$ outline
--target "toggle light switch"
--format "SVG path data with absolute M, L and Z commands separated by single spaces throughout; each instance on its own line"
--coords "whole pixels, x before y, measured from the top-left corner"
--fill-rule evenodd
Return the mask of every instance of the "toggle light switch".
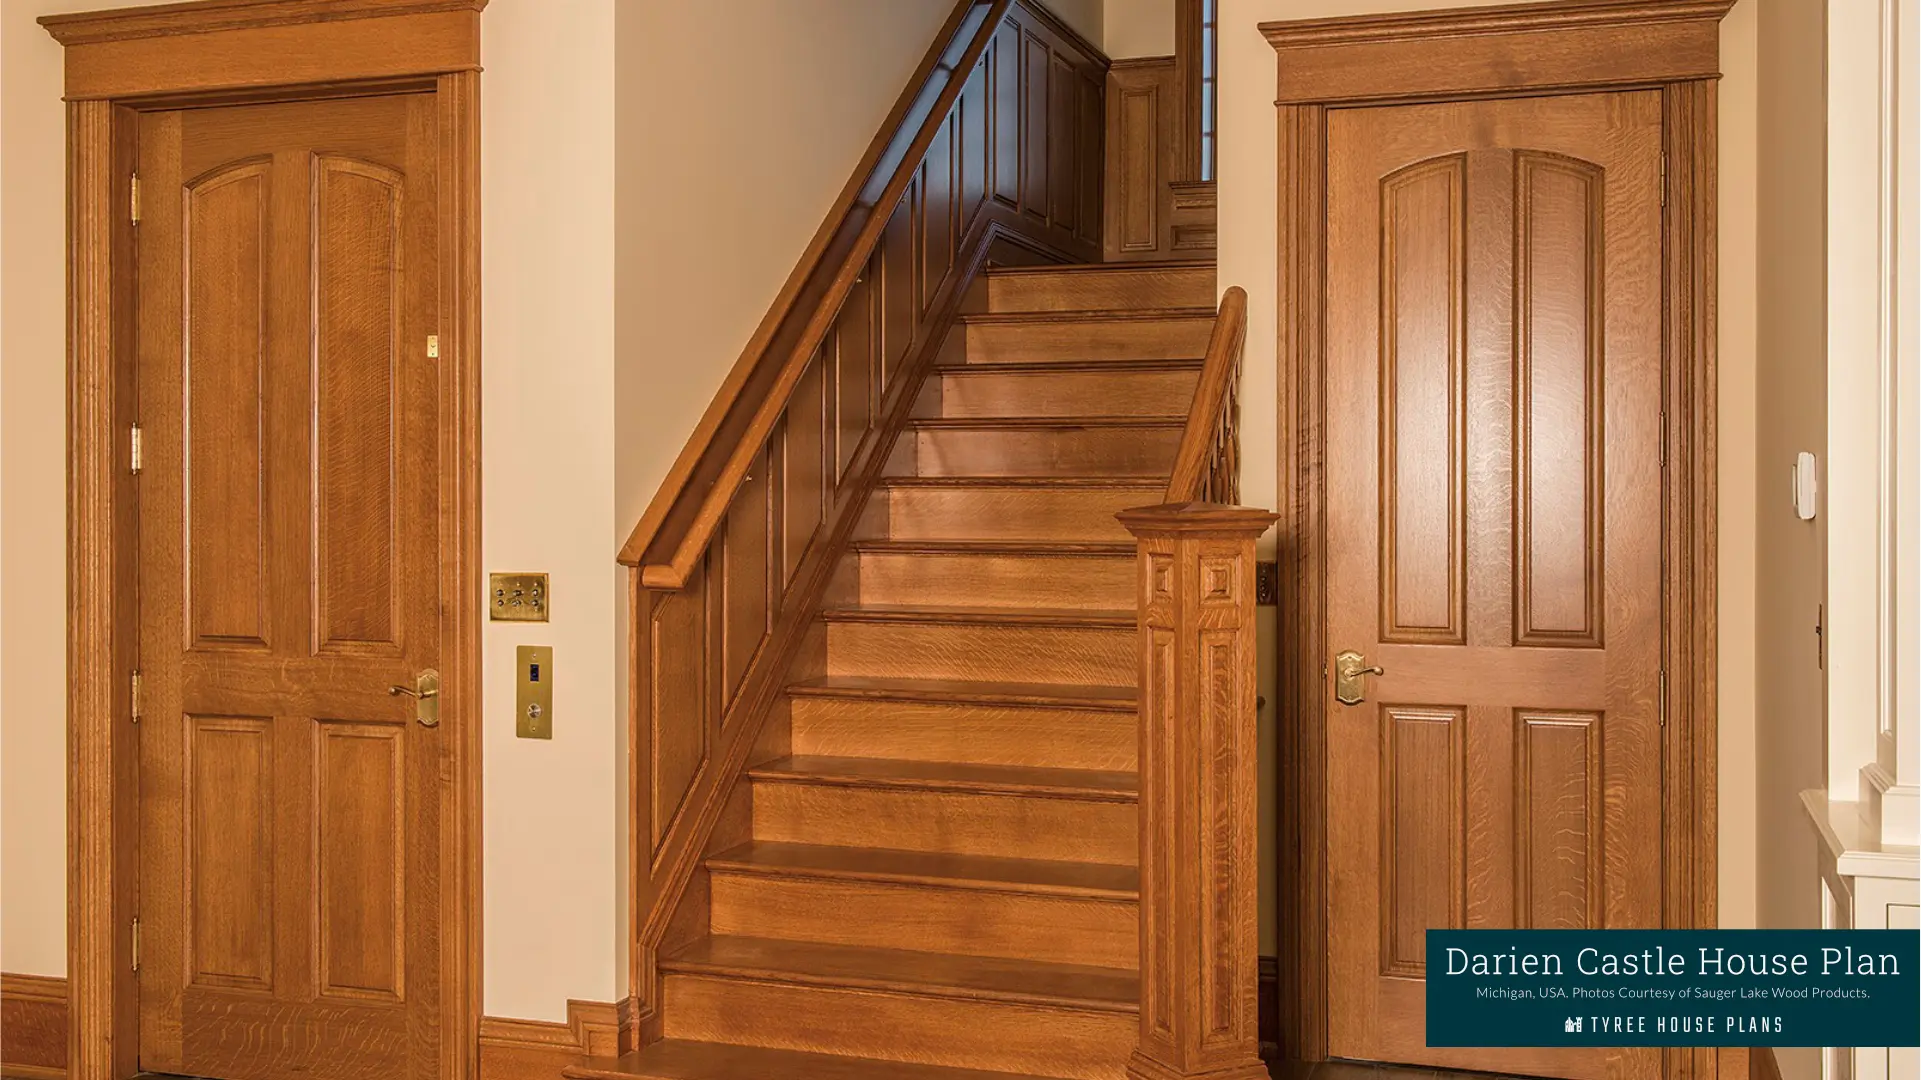
M 520 738 L 552 739 L 553 681 L 553 651 L 551 647 L 523 645 L 517 647 L 516 735 Z

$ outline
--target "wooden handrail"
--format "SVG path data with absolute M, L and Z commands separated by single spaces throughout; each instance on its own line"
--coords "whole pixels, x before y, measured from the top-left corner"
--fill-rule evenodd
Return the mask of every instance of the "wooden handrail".
M 1232 505 L 1238 502 L 1238 386 L 1246 333 L 1246 294 L 1240 286 L 1232 286 L 1223 295 L 1207 348 L 1204 366 L 1196 388 L 1163 502 L 1167 504 L 1206 502 Z
M 878 244 L 892 208 L 901 198 L 1013 0 L 960 0 L 790 277 L 700 421 L 618 556 L 620 563 L 639 568 L 644 587 L 676 590 L 684 586 L 780 418 L 794 389 Z

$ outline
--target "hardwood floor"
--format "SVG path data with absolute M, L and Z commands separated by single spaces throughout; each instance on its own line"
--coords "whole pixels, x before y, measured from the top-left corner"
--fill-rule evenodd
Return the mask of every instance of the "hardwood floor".
M 1270 1071 L 1276 1080 L 1526 1080 L 1499 1073 L 1467 1072 L 1351 1061 L 1327 1061 L 1314 1063 L 1292 1062 L 1270 1063 Z

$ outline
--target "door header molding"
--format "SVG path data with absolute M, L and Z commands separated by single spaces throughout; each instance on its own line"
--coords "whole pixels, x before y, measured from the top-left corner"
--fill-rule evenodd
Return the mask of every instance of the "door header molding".
M 69 101 L 173 95 L 430 76 L 479 69 L 480 14 L 487 0 L 197 0 L 186 3 L 47 16 L 38 20 L 65 48 L 65 96 Z
M 1277 104 L 1300 102 L 1347 104 L 1654 86 L 1675 81 L 1718 78 L 1718 24 L 1735 0 L 1569 0 L 1555 2 L 1262 23 L 1259 28 L 1278 54 Z

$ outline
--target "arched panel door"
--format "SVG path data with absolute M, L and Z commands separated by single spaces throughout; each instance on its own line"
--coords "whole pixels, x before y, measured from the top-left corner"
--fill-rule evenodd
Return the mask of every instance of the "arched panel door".
M 1424 1038 L 1424 936 L 1427 928 L 1615 928 L 1659 926 L 1661 909 L 1662 96 L 1652 91 L 1333 110 L 1328 119 L 1326 410 L 1330 1053 L 1334 1056 L 1571 1078 L 1658 1075 L 1658 1050 L 1429 1049 Z M 1342 666 L 1381 671 L 1338 678 Z

